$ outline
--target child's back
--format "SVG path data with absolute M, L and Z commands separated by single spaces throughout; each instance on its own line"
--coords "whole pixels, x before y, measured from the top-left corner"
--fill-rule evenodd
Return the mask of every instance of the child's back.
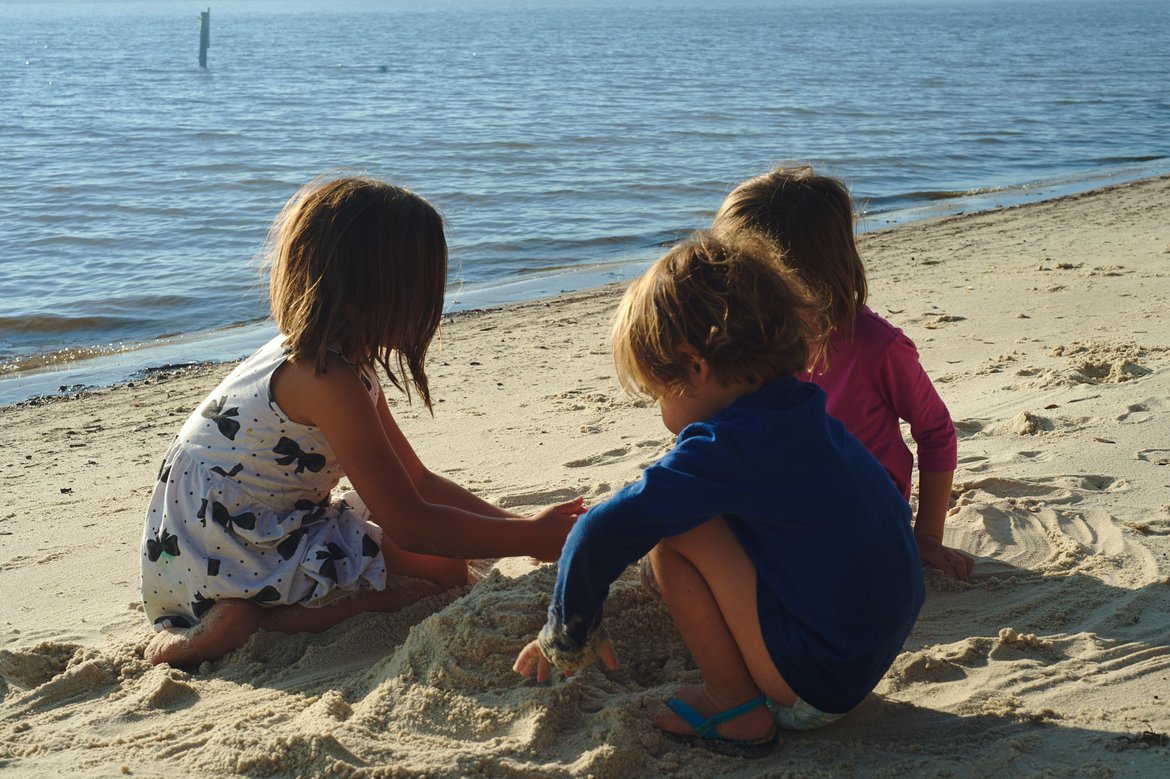
M 565 541 L 546 627 L 518 656 L 514 669 L 546 679 L 550 663 L 569 671 L 585 666 L 597 655 L 613 667 L 617 661 L 600 620 L 609 586 L 630 563 L 647 554 L 658 589 L 703 676 L 704 684 L 683 687 L 666 703 L 673 713 L 655 719 L 665 731 L 753 747 L 768 743 L 775 731 L 766 703 L 774 702 L 788 728 L 823 727 L 858 704 L 890 665 L 911 630 L 924 597 L 922 575 L 909 525 L 909 507 L 879 463 L 825 408 L 824 391 L 793 376 L 809 363 L 810 341 L 818 340 L 810 298 L 796 274 L 779 263 L 769 244 L 756 237 L 724 242 L 701 234 L 671 249 L 626 291 L 611 333 L 615 363 L 621 383 L 657 401 L 666 428 L 677 435 L 676 445 L 641 478 L 583 516 Z
M 218 599 L 245 598 L 260 603 L 318 603 L 332 594 L 351 592 L 358 584 L 381 590 L 387 574 L 380 550 L 381 531 L 340 502 L 330 503 L 330 495 L 343 473 L 321 430 L 289 419 L 268 394 L 273 374 L 287 359 L 282 336 L 276 337 L 232 371 L 187 420 L 165 455 L 148 511 L 143 546 L 143 600 L 149 621 L 181 628 L 193 626 Z M 377 402 L 379 391 L 376 376 L 365 370 L 372 402 Z
M 904 333 L 864 305 L 854 320 L 851 337 L 837 331 L 831 335 L 828 345 L 830 368 L 824 371 L 805 371 L 798 376 L 822 387 L 826 391 L 828 412 L 843 423 L 885 467 L 904 497 L 910 497 L 914 456 L 905 443 L 900 422 L 906 420 L 917 446 L 919 468 L 924 471 L 950 471 L 955 467 L 957 438 L 949 412 L 920 364 L 916 347 Z
M 855 243 L 852 201 L 842 182 L 804 167 L 777 169 L 740 184 L 725 200 L 715 218 L 713 230 L 721 234 L 753 233 L 765 236 L 781 250 L 785 263 L 795 269 L 820 298 L 821 309 L 833 327 L 824 362 L 799 375 L 822 386 L 828 395 L 828 409 L 879 459 L 906 499 L 910 497 L 914 457 L 902 439 L 901 422 L 906 420 L 917 446 L 919 477 L 919 510 L 913 527 L 923 561 L 965 580 L 974 566 L 971 558 L 941 544 L 957 455 L 957 435 L 948 411 L 920 363 L 915 345 L 900 331 L 865 306 L 868 290 L 864 267 Z
M 553 611 L 566 616 L 600 614 L 599 591 L 663 538 L 684 533 L 716 516 L 724 517 L 759 573 L 758 606 L 763 637 L 780 673 L 802 699 L 827 712 L 848 712 L 873 687 L 901 649 L 923 601 L 923 581 L 910 525 L 910 509 L 875 458 L 826 411 L 823 391 L 791 376 L 777 378 L 709 418 L 686 426 L 670 453 L 646 469 L 642 479 L 582 516 L 562 552 L 565 589 L 554 594 Z M 567 635 L 576 646 L 584 646 L 587 622 L 579 622 Z

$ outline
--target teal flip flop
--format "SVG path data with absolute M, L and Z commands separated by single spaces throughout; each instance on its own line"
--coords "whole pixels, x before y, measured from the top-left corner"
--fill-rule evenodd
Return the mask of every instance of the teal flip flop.
M 777 730 L 774 725 L 766 735 L 757 739 L 743 740 L 725 738 L 716 731 L 717 726 L 757 709 L 768 705 L 767 697 L 762 694 L 747 702 L 705 718 L 687 703 L 676 697 L 671 697 L 665 704 L 695 730 L 695 735 L 691 736 L 666 732 L 667 736 L 677 741 L 701 745 L 722 753 L 750 756 L 763 756 L 771 751 L 777 737 Z

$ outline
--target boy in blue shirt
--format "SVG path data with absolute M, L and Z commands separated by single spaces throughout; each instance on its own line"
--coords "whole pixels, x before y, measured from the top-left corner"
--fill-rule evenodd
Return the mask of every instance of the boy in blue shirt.
M 565 542 L 546 627 L 518 654 L 515 671 L 545 681 L 552 665 L 569 674 L 600 659 L 612 668 L 618 661 L 602 622 L 602 607 L 610 585 L 626 567 L 648 553 L 656 584 L 703 677 L 701 684 L 681 688 L 654 723 L 668 733 L 755 747 L 773 742 L 777 726 L 803 730 L 828 724 L 857 705 L 873 688 L 900 651 L 925 597 L 908 505 L 881 465 L 826 410 L 823 390 L 795 378 L 823 342 L 817 311 L 800 281 L 765 244 L 746 239 L 727 242 L 700 233 L 670 250 L 626 291 L 611 334 L 616 370 L 623 387 L 657 400 L 665 426 L 678 436 L 675 447 L 634 482 L 581 517 Z

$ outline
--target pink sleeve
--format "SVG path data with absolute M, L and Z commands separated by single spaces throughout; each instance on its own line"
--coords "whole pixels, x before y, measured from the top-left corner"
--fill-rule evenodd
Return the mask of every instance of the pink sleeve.
M 954 425 L 948 410 L 921 365 L 916 347 L 910 339 L 900 332 L 889 348 L 882 366 L 882 379 L 892 408 L 899 418 L 909 423 L 911 434 L 917 445 L 918 470 L 930 472 L 954 471 L 957 465 L 957 439 Z

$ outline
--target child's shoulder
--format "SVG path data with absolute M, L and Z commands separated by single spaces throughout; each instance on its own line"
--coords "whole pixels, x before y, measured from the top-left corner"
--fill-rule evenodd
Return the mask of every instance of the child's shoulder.
M 857 313 L 851 331 L 846 332 L 839 330 L 834 331 L 830 340 L 830 356 L 837 356 L 861 354 L 873 357 L 883 354 L 895 341 L 905 337 L 901 329 L 892 324 L 867 306 L 863 306 Z
M 862 306 L 857 315 L 854 327 L 854 340 L 863 337 L 871 340 L 892 341 L 905 334 L 901 329 L 867 306 Z

